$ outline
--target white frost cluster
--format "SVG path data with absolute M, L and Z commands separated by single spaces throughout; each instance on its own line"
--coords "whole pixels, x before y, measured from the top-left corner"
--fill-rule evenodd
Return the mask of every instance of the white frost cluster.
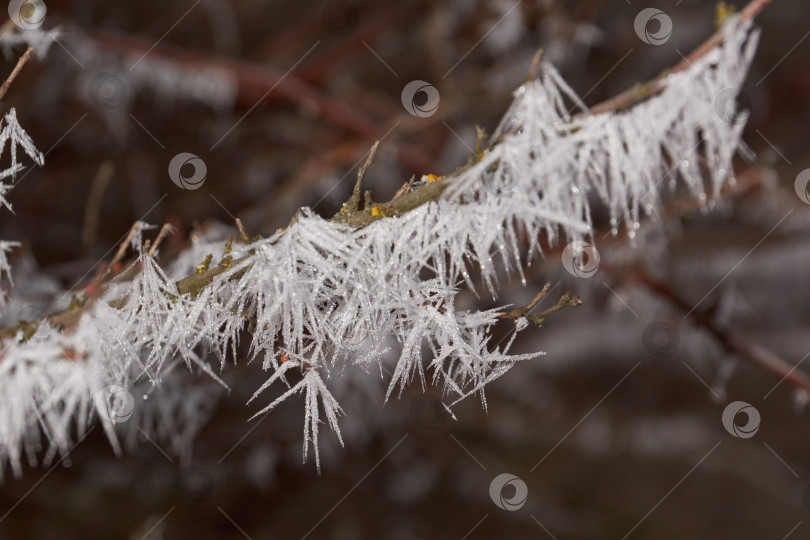
M 669 76 L 661 93 L 626 110 L 593 115 L 549 64 L 542 65 L 539 78 L 520 87 L 515 93 L 516 97 L 493 137 L 506 136 L 506 143 L 495 146 L 484 160 L 452 189 L 457 198 L 473 189 L 483 172 L 497 163 L 506 163 L 508 172 L 519 177 L 520 202 L 535 208 L 554 212 L 589 223 L 589 195 L 607 204 L 613 228 L 624 220 L 633 232 L 642 211 L 653 216 L 660 206 L 660 185 L 673 189 L 679 176 L 693 196 L 701 200 L 714 196 L 733 173 L 731 159 L 738 149 L 747 149 L 740 138 L 749 113 L 737 110 L 734 98 L 742 86 L 758 42 L 759 32 L 750 28 L 751 24 L 736 17 L 725 25 L 722 44 L 692 63 L 687 70 Z M 582 114 L 571 116 L 574 108 L 580 109 Z
M 50 29 L 37 28 L 35 29 L 24 29 L 14 26 L 9 31 L 5 32 L 0 35 L 0 46 L 7 58 L 11 56 L 13 48 L 23 45 L 33 48 L 37 56 L 40 60 L 45 58 L 51 46 L 62 36 L 62 32 L 58 27 Z
M 33 141 L 19 123 L 16 114 L 16 110 L 12 107 L 5 115 L 0 124 L 0 157 L 6 149 L 6 143 L 10 143 L 11 162 L 10 166 L 0 171 L 0 181 L 10 177 L 14 178 L 24 167 L 17 159 L 18 145 L 39 166 L 44 166 L 44 156 L 36 147 Z M 12 187 L 0 182 L 0 203 L 11 210 L 11 206 L 3 195 Z
M 458 311 L 454 302 L 462 284 L 474 290 L 473 270 L 494 298 L 504 273 L 521 272 L 522 243 L 529 239 L 529 256 L 539 253 L 538 236 L 577 238 L 590 234 L 589 197 L 605 202 L 615 224 L 626 217 L 633 224 L 642 210 L 652 215 L 659 206 L 658 184 L 679 175 L 694 195 L 705 196 L 704 173 L 714 194 L 730 174 L 732 155 L 739 146 L 745 114 L 728 123 L 714 112 L 715 97 L 724 89 L 741 85 L 757 41 L 748 24 L 732 18 L 725 28 L 723 44 L 685 70 L 668 78 L 664 91 L 624 112 L 571 116 L 565 102 L 581 103 L 551 66 L 543 66 L 539 79 L 523 85 L 495 135 L 501 140 L 479 162 L 455 176 L 443 197 L 402 215 L 382 219 L 360 229 L 328 221 L 305 209 L 288 229 L 228 253 L 217 276 L 195 295 L 179 293 L 176 282 L 189 270 L 188 255 L 172 266 L 177 274 L 166 275 L 152 256 L 142 253 L 136 263 L 140 269 L 132 281 L 112 284 L 68 332 L 56 332 L 43 323 L 31 339 L 6 340 L 0 359 L 0 471 L 7 463 L 19 474 L 24 454 L 32 461 L 44 437 L 49 444 L 46 459 L 71 449 L 73 432 L 83 434 L 96 416 L 117 448 L 117 436 L 105 388 L 131 389 L 140 380 L 160 387 L 162 379 L 181 365 L 219 381 L 212 367 L 222 368 L 245 329 L 250 332 L 250 359 L 259 359 L 268 377 L 251 399 L 264 404 L 261 415 L 295 394 L 305 395 L 304 460 L 311 444 L 319 468 L 318 427 L 325 421 L 343 443 L 337 422 L 343 411 L 329 389 L 351 368 L 388 377 L 388 398 L 416 380 L 423 388 L 429 383 L 442 386 L 448 407 L 475 393 L 486 407 L 484 387 L 517 363 L 543 354 L 508 354 L 516 333 L 528 327 L 520 320 L 506 344 L 492 343 L 492 330 L 500 310 Z M 199 424 L 199 415 L 192 410 L 179 413 L 178 424 Z M 390 376 L 380 359 L 393 347 L 397 359 Z M 135 402 L 133 416 L 144 414 L 151 401 Z

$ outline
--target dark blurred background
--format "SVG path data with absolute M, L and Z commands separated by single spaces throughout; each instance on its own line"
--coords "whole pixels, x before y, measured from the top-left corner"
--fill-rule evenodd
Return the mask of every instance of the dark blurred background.
M 88 436 L 58 466 L 7 476 L 0 488 L 0 538 L 392 538 L 810 538 L 810 442 L 802 361 L 810 351 L 808 286 L 810 208 L 794 193 L 794 179 L 810 165 L 808 154 L 810 111 L 810 6 L 805 0 L 776 0 L 757 19 L 763 38 L 740 101 L 752 112 L 744 138 L 758 158 L 737 163 L 737 185 L 706 209 L 672 197 L 660 221 L 643 224 L 635 238 L 608 236 L 610 225 L 597 219 L 601 267 L 592 279 L 576 279 L 561 269 L 559 249 L 527 268 L 527 287 L 514 278 L 496 303 L 526 303 L 547 280 L 555 286 L 544 306 L 570 288 L 585 304 L 553 316 L 540 328 L 521 333 L 515 352 L 546 350 L 544 358 L 520 365 L 487 388 L 487 412 L 475 397 L 455 408 L 456 421 L 443 414 L 434 388 L 424 397 L 418 386 L 383 406 L 387 379 L 357 373 L 339 392 L 346 449 L 329 433 L 322 434 L 323 474 L 301 461 L 302 403 L 291 400 L 266 417 L 247 423 L 257 408 L 244 406 L 262 376 L 257 364 L 231 366 L 223 373 L 231 394 L 212 388 L 202 399 L 213 411 L 188 452 L 178 455 L 147 437 L 117 458 L 99 429 Z M 3 113 L 11 107 L 47 158 L 45 167 L 26 170 L 8 197 L 15 211 L 2 216 L 0 238 L 24 242 L 11 261 L 29 275 L 44 275 L 66 289 L 78 285 L 138 219 L 177 227 L 161 255 L 167 263 L 196 236 L 223 237 L 239 216 L 250 234 L 271 234 L 304 205 L 331 216 L 348 197 L 359 164 L 375 139 L 383 142 L 366 179 L 379 201 L 390 197 L 411 174 L 446 173 L 465 162 L 475 141 L 476 124 L 493 131 L 540 47 L 590 106 L 675 65 L 714 31 L 714 2 L 651 2 L 672 17 L 673 35 L 663 46 L 646 45 L 633 30 L 638 2 L 530 0 L 361 2 L 257 0 L 140 1 L 48 0 L 44 28 L 61 32 L 44 57 L 32 57 L 0 105 Z M 205 184 L 195 191 L 178 188 L 166 173 L 170 160 L 181 151 L 198 155 L 207 165 Z M 436 114 L 419 118 L 406 112 L 399 93 L 412 80 L 428 81 L 442 96 Z M 735 437 L 722 425 L 722 412 L 734 400 L 752 404 L 762 417 L 754 437 Z M 525 505 L 514 511 L 499 508 L 490 495 L 491 481 L 504 472 L 519 478 L 502 492 L 508 500 L 522 481 L 529 490 Z M 2 77 L 8 74 L 25 47 L 7 48 Z M 489 307 L 467 292 L 460 303 Z

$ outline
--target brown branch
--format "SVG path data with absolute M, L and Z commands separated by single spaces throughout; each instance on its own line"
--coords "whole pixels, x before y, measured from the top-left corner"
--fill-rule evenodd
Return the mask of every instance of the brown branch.
M 11 85 L 29 59 L 33 51 L 33 47 L 28 47 L 27 49 L 19 59 L 16 65 L 9 76 L 0 86 L 0 100 L 2 100 Z
M 570 291 L 566 291 L 555 305 L 538 314 L 532 315 L 525 315 L 532 309 L 547 295 L 552 283 L 547 282 L 541 291 L 537 294 L 533 300 L 524 306 L 497 315 L 496 318 L 503 320 L 515 320 L 521 317 L 525 317 L 529 321 L 540 326 L 548 316 L 566 307 L 574 307 L 582 304 L 582 301 L 577 297 L 572 295 Z

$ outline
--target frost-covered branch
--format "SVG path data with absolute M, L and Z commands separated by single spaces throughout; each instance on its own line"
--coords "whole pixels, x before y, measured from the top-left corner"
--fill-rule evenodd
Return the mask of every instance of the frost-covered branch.
M 536 358 L 544 353 L 510 354 L 516 334 L 576 299 L 566 294 L 556 306 L 537 315 L 527 315 L 537 302 L 521 308 L 505 306 L 482 311 L 457 310 L 455 299 L 463 286 L 479 294 L 472 272 L 495 300 L 503 278 L 517 273 L 526 284 L 522 269 L 527 259 L 542 255 L 541 241 L 577 240 L 592 236 L 591 202 L 606 204 L 614 229 L 625 221 L 632 236 L 641 214 L 654 215 L 660 210 L 659 185 L 672 169 L 695 197 L 702 200 L 715 195 L 732 174 L 732 157 L 739 148 L 747 114 L 736 110 L 731 122 L 714 113 L 714 98 L 724 89 L 741 87 L 759 36 L 743 16 L 727 19 L 718 45 L 669 78 L 661 91 L 629 109 L 598 114 L 571 115 L 587 108 L 551 65 L 540 63 L 536 77 L 520 87 L 487 148 L 480 148 L 469 164 L 443 177 L 428 175 L 403 187 L 389 202 L 375 204 L 369 193 L 361 200 L 363 170 L 348 204 L 329 220 L 303 207 L 287 227 L 266 238 L 240 244 L 194 246 L 165 269 L 158 264 L 159 251 L 145 247 L 139 234 L 132 236 L 138 258 L 126 269 L 59 314 L 71 322 L 48 316 L 30 332 L 20 327 L 0 350 L 0 467 L 8 462 L 19 475 L 23 455 L 35 460 L 43 435 L 49 445 L 46 460 L 71 448 L 71 432 L 85 433 L 90 417 L 99 419 L 115 448 L 119 447 L 117 422 L 142 427 L 149 417 L 148 403 L 130 407 L 126 396 L 145 382 L 158 387 L 181 367 L 224 385 L 213 370 L 235 355 L 239 339 L 249 335 L 249 359 L 259 359 L 267 377 L 250 401 L 267 401 L 259 415 L 294 395 L 305 393 L 304 457 L 312 443 L 319 467 L 318 439 L 321 414 L 340 438 L 337 418 L 342 411 L 329 388 L 339 384 L 347 370 L 381 373 L 388 352 L 395 359 L 386 396 L 398 395 L 415 380 L 424 389 L 429 382 L 442 388 L 448 407 L 476 393 L 486 408 L 485 387 L 519 362 Z M 493 342 L 493 326 L 514 319 L 514 331 L 504 345 Z M 178 413 L 181 425 L 199 425 L 196 409 Z
M 723 29 L 721 28 L 672 69 L 645 83 L 637 85 L 597 105 L 590 109 L 590 114 L 600 114 L 613 111 L 623 110 L 634 104 L 660 92 L 666 87 L 669 76 L 685 70 L 694 62 L 702 58 L 723 42 Z M 752 21 L 760 11 L 774 0 L 753 0 L 740 12 L 739 16 L 742 21 Z

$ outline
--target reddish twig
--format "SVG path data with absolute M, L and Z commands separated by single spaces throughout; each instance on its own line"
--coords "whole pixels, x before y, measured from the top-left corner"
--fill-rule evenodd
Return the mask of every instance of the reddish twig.
M 243 105 L 254 106 L 258 96 L 266 95 L 264 99 L 269 102 L 280 98 L 298 105 L 339 127 L 371 141 L 385 138 L 386 130 L 351 108 L 318 92 L 314 87 L 304 82 L 294 73 L 284 74 L 268 66 L 238 59 L 221 57 L 162 44 L 156 46 L 148 41 L 124 34 L 96 31 L 92 36 L 99 49 L 126 55 L 140 55 L 148 51 L 151 56 L 186 66 L 201 66 L 220 69 L 228 73 L 238 81 L 239 89 L 238 101 Z M 434 161 L 422 151 L 408 144 L 394 141 L 395 146 L 403 163 L 412 169 L 425 172 L 437 170 Z
M 728 352 L 751 361 L 770 372 L 794 387 L 810 392 L 810 376 L 792 366 L 773 352 L 749 340 L 733 331 L 720 328 L 709 314 L 694 310 L 692 305 L 674 291 L 665 283 L 654 279 L 641 270 L 636 268 L 635 278 L 651 291 L 668 300 L 679 309 L 689 314 L 690 318 L 712 334 Z

